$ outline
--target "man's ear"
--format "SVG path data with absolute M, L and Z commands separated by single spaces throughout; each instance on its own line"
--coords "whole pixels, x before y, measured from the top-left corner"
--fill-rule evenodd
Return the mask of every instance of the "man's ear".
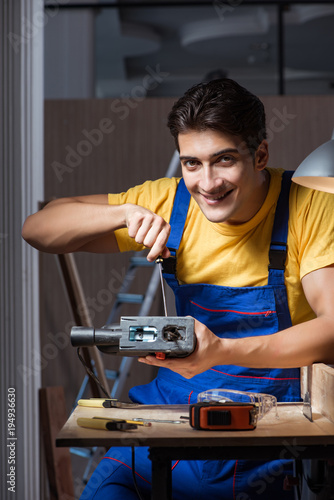
M 258 148 L 255 154 L 255 168 L 258 170 L 263 170 L 266 166 L 268 162 L 269 158 L 269 153 L 268 142 L 265 140 L 263 140 L 258 147 Z

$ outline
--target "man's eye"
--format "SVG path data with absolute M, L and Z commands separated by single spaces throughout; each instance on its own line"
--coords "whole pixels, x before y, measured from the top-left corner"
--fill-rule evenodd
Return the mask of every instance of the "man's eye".
M 225 155 L 223 156 L 219 158 L 218 157 L 217 163 L 231 163 L 235 161 L 235 158 L 231 156 L 227 155 Z
M 188 168 L 193 168 L 197 166 L 198 162 L 195 160 L 189 160 L 185 162 L 184 161 L 184 165 Z

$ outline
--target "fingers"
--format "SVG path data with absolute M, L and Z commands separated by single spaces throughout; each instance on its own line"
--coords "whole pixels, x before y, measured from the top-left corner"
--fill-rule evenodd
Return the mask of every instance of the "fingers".
M 168 248 L 166 247 L 165 247 L 161 254 L 160 254 L 162 258 L 165 258 L 163 259 L 170 257 L 170 252 Z
M 200 373 L 197 368 L 197 365 L 194 365 L 189 359 L 189 357 L 185 358 L 167 358 L 164 360 L 160 360 L 153 356 L 142 357 L 138 358 L 138 361 L 144 364 L 153 366 L 169 368 L 169 369 L 178 373 L 184 377 L 188 379 L 192 378 L 196 374 Z
M 166 227 L 160 232 L 154 242 L 153 246 L 152 246 L 150 251 L 147 256 L 147 260 L 151 262 L 155 260 L 160 256 L 164 257 L 165 258 L 169 257 L 170 253 L 166 245 L 169 235 L 170 231 L 170 227 Z M 150 247 L 150 245 L 145 243 L 144 244 L 145 246 Z
M 150 248 L 150 251 L 147 257 L 148 261 L 154 261 L 160 254 L 165 258 L 169 256 L 169 250 L 165 247 L 170 233 L 170 225 L 161 217 L 155 214 L 149 210 L 139 206 L 131 205 L 128 209 L 126 220 L 128 229 L 129 236 L 135 239 L 136 242 Z

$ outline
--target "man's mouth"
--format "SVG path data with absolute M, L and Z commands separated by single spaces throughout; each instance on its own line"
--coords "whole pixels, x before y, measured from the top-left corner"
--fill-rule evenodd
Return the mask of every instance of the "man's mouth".
M 226 199 L 233 190 L 234 189 L 232 189 L 223 193 L 219 193 L 212 195 L 211 195 L 200 193 L 203 198 L 205 198 L 205 200 L 208 204 L 212 204 L 213 205 L 218 203 Z

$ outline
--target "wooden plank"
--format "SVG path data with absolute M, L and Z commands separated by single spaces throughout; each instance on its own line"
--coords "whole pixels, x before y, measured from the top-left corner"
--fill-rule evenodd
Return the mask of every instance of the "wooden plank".
M 152 423 L 152 427 L 141 427 L 127 432 L 98 430 L 79 427 L 76 422 L 78 417 L 86 417 L 91 418 L 95 416 L 103 417 L 131 419 L 135 417 L 171 419 L 179 419 L 181 415 L 188 415 L 188 410 L 174 410 L 157 408 L 157 410 L 145 409 L 145 404 L 141 409 L 95 408 L 81 407 L 77 406 L 66 424 L 57 436 L 57 446 L 127 446 L 136 442 L 136 446 L 163 446 L 167 447 L 188 446 L 276 446 L 283 445 L 287 447 L 296 446 L 334 445 L 334 424 L 320 414 L 317 414 L 314 422 L 310 422 L 302 413 L 302 404 L 284 404 L 278 406 L 278 419 L 273 409 L 259 421 L 256 429 L 251 431 L 200 431 L 192 429 L 189 424 Z
M 58 256 L 69 300 L 75 321 L 78 326 L 82 326 L 93 327 L 93 323 L 89 313 L 89 309 L 86 300 L 76 262 L 73 254 L 63 254 Z M 94 360 L 94 363 L 98 378 L 109 395 L 110 391 L 106 376 L 102 358 L 96 346 L 86 348 L 82 348 L 83 356 L 87 365 L 91 371 L 93 370 L 91 360 Z M 89 381 L 93 396 L 97 397 L 105 395 L 95 381 L 90 376 Z
M 323 415 L 329 420 L 334 423 L 334 367 L 320 363 L 318 364 L 314 364 L 312 368 L 311 393 L 311 402 L 313 411 L 317 411 Z
M 301 398 L 303 398 L 306 391 L 307 383 L 307 366 L 304 366 L 300 368 L 300 392 Z
M 65 400 L 63 387 L 48 387 L 39 389 L 40 413 L 40 421 L 49 483 L 50 491 L 50 500 L 66 500 L 74 498 L 74 493 L 70 452 L 68 448 L 56 448 L 56 437 L 58 433 L 67 420 L 65 405 Z

